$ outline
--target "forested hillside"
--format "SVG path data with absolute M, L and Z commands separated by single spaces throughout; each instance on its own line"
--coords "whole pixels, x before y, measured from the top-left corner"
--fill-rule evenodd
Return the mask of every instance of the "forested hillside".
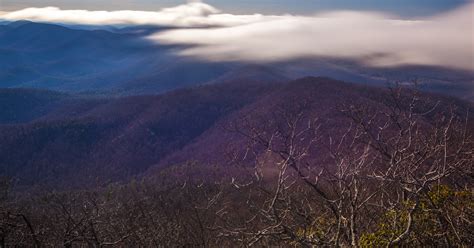
M 185 89 L 158 96 L 142 96 L 111 99 L 76 99 L 66 107 L 68 111 L 57 108 L 37 119 L 18 124 L 2 125 L 0 129 L 2 166 L 1 236 L 3 244 L 74 247 L 84 245 L 99 246 L 179 246 L 202 247 L 241 246 L 357 246 L 366 247 L 419 245 L 446 246 L 456 245 L 468 246 L 472 238 L 471 216 L 473 211 L 472 178 L 473 145 L 472 104 L 457 99 L 423 93 L 413 88 L 394 85 L 389 88 L 360 86 L 330 79 L 309 77 L 287 83 L 269 84 L 232 82 Z

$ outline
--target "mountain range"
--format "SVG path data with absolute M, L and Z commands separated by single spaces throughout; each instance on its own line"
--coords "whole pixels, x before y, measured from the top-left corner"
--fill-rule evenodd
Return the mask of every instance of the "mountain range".
M 164 169 L 197 160 L 202 174 L 207 166 L 218 165 L 223 168 L 230 163 L 229 156 L 233 152 L 240 153 L 245 151 L 246 139 L 227 129 L 234 123 L 246 123 L 247 119 L 256 127 L 284 124 L 282 109 L 289 109 L 293 112 L 294 107 L 305 105 L 308 113 L 321 121 L 323 133 L 332 134 L 343 132 L 350 120 L 339 111 L 348 105 L 368 106 L 376 110 L 382 110 L 388 107 L 389 89 L 353 84 L 322 77 L 307 77 L 298 80 L 278 83 L 258 82 L 228 82 L 181 89 L 158 95 L 145 95 L 110 98 L 75 96 L 43 90 L 7 89 L 0 91 L 1 98 L 0 153 L 0 173 L 14 178 L 18 187 L 42 186 L 68 188 L 78 188 L 104 186 L 112 182 L 125 182 L 135 177 L 152 176 Z M 421 96 L 425 105 L 457 106 L 462 114 L 473 107 L 471 103 L 447 97 L 425 93 Z M 426 123 L 433 123 L 428 118 Z
M 234 123 L 244 123 L 248 119 L 255 127 L 283 124 L 279 110 L 306 104 L 309 115 L 320 119 L 325 133 L 341 133 L 350 121 L 339 111 L 350 105 L 368 106 L 375 110 L 387 109 L 390 96 L 387 87 L 396 83 L 403 86 L 412 82 L 423 92 L 421 97 L 427 106 L 455 106 L 464 112 L 472 111 L 474 73 L 429 67 L 370 68 L 356 62 L 330 58 L 311 58 L 267 64 L 205 61 L 176 54 L 182 47 L 154 43 L 147 39 L 148 35 L 161 31 L 166 28 L 153 26 L 140 26 L 124 28 L 69 26 L 20 21 L 0 24 L 0 174 L 13 178 L 17 187 L 45 186 L 57 188 L 78 188 L 104 186 L 112 182 L 125 182 L 133 178 L 155 175 L 161 170 L 194 161 L 203 166 L 228 164 L 232 152 L 243 153 L 246 140 L 227 129 Z M 433 119 L 427 119 L 425 123 L 433 123 Z
M 0 88 L 31 88 L 52 90 L 71 93 L 114 95 L 156 94 L 190 86 L 236 80 L 271 81 L 283 81 L 292 80 L 306 76 L 324 76 L 344 81 L 385 86 L 389 82 L 408 83 L 416 80 L 424 90 L 437 92 L 472 100 L 474 77 L 473 72 L 434 67 L 410 66 L 391 68 L 378 68 L 368 67 L 354 61 L 331 58 L 309 58 L 297 60 L 268 63 L 219 62 L 205 61 L 196 58 L 180 56 L 179 52 L 184 46 L 159 44 L 147 39 L 149 35 L 166 30 L 166 27 L 148 26 L 138 26 L 122 28 L 102 26 L 95 27 L 38 23 L 26 21 L 19 21 L 0 24 Z

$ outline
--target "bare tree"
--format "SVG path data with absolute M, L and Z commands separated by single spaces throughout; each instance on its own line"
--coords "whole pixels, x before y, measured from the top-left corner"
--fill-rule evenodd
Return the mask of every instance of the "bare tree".
M 297 244 L 303 247 L 314 246 L 360 246 L 361 236 L 374 231 L 386 212 L 393 210 L 405 213 L 403 227 L 384 240 L 384 244 L 390 247 L 405 243 L 412 234 L 417 221 L 414 216 L 419 211 L 421 202 L 427 199 L 434 186 L 449 183 L 447 179 L 457 172 L 472 170 L 472 139 L 469 135 L 469 118 L 456 112 L 454 108 L 440 109 L 438 103 L 428 107 L 416 93 L 398 87 L 390 90 L 390 99 L 385 106 L 381 107 L 347 105 L 342 111 L 347 118 L 347 124 L 344 132 L 329 132 L 321 120 L 311 115 L 308 102 L 295 101 L 293 105 L 280 108 L 271 119 L 264 122 L 244 119 L 231 126 L 230 130 L 247 138 L 250 142 L 244 160 L 251 152 L 256 159 L 255 179 L 242 183 L 233 182 L 236 188 L 258 189 L 260 194 L 248 189 L 247 207 L 255 211 L 246 219 L 245 225 L 222 228 L 238 237 L 249 246 L 271 240 Z M 429 208 L 435 208 L 446 245 L 453 244 L 448 229 L 456 233 L 455 227 L 434 203 Z M 272 169 L 277 172 L 270 176 L 272 180 L 265 180 L 264 171 Z M 318 159 L 313 156 L 324 156 L 328 159 Z M 466 242 L 458 238 L 457 243 Z M 264 162 L 262 154 L 266 154 Z

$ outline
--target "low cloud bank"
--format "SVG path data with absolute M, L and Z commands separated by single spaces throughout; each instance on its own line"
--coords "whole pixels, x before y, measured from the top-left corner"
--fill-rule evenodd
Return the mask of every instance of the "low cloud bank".
M 186 44 L 193 44 L 198 46 L 182 51 L 181 55 L 195 56 L 211 60 L 262 61 L 277 61 L 316 56 L 357 59 L 369 65 L 374 66 L 423 65 L 438 66 L 443 66 L 467 70 L 474 70 L 474 30 L 473 24 L 474 2 L 444 14 L 418 20 L 401 20 L 385 14 L 369 12 L 336 12 L 321 14 L 313 16 L 282 16 L 278 18 L 273 17 L 263 21 L 234 26 L 209 29 L 196 29 L 174 30 L 154 35 L 149 38 L 161 43 Z
M 26 20 L 41 22 L 94 25 L 157 25 L 173 27 L 191 27 L 214 26 L 232 26 L 255 22 L 267 17 L 258 14 L 252 15 L 233 15 L 224 13 L 210 5 L 197 1 L 189 1 L 188 3 L 174 7 L 162 9 L 158 11 L 134 11 L 130 10 L 116 11 L 100 11 L 78 10 L 63 10 L 56 7 L 34 8 L 27 8 L 22 10 L 11 12 L 0 12 L 0 19 L 9 21 Z
M 210 5 L 197 1 L 191 1 L 186 4 L 154 12 L 144 11 L 108 11 L 62 10 L 54 7 L 42 8 L 30 8 L 13 12 L 0 14 L 0 19 L 9 20 L 25 20 L 76 24 L 99 25 L 142 25 L 147 24 L 168 26 L 181 28 L 152 35 L 148 38 L 160 43 L 196 45 L 179 52 L 184 56 L 193 56 L 208 60 L 223 61 L 242 61 L 273 62 L 314 56 L 356 59 L 373 66 L 423 65 L 442 66 L 474 71 L 474 26 L 473 22 L 474 5 L 473 1 L 459 8 L 440 15 L 414 20 L 405 20 L 382 13 L 349 11 L 324 13 L 311 16 L 297 16 L 289 15 L 273 16 L 257 14 L 249 15 L 239 15 L 224 13 Z

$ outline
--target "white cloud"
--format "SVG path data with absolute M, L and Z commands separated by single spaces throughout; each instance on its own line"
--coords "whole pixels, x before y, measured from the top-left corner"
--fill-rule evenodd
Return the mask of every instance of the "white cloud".
M 192 44 L 196 46 L 180 51 L 182 55 L 199 57 L 204 59 L 222 61 L 276 61 L 293 59 L 302 57 L 319 56 L 358 59 L 374 66 L 392 66 L 409 64 L 446 66 L 474 71 L 474 30 L 473 23 L 474 1 L 450 12 L 417 20 L 405 20 L 382 13 L 352 11 L 324 13 L 311 16 L 295 16 L 291 15 L 271 16 L 258 14 L 246 15 L 228 14 L 200 1 L 187 1 L 189 3 L 155 12 L 147 11 L 108 11 L 62 10 L 54 7 L 42 8 L 30 8 L 18 11 L 0 14 L 0 19 L 9 20 L 29 20 L 33 21 L 96 25 L 112 25 L 116 24 L 129 25 L 149 24 L 180 27 L 179 29 L 158 33 L 149 38 L 158 42 L 176 44 Z M 204 26 L 217 26 L 213 28 L 195 28 Z
M 358 59 L 363 61 L 372 66 L 394 66 L 407 64 L 445 66 L 469 70 L 474 70 L 474 30 L 473 24 L 474 2 L 445 14 L 417 20 L 401 20 L 385 14 L 369 12 L 336 12 L 321 14 L 313 16 L 286 16 L 266 18 L 262 20 L 241 25 L 209 29 L 194 29 L 174 30 L 154 35 L 150 38 L 162 43 L 193 44 L 198 46 L 181 51 L 182 55 L 195 56 L 211 60 L 264 61 L 275 61 L 292 59 L 300 57 L 319 56 Z
M 63 10 L 56 7 L 34 8 L 29 8 L 12 12 L 5 13 L 0 13 L 0 19 L 12 21 L 19 20 L 27 20 L 41 22 L 63 23 L 74 24 L 97 25 L 157 25 L 181 27 L 216 26 L 223 26 L 238 25 L 258 21 L 264 17 L 261 15 L 232 15 L 221 13 L 221 11 L 207 4 L 197 1 L 191 1 L 186 4 L 160 10 L 155 12 L 149 11 L 132 11 L 128 10 L 118 11 L 99 11 L 77 10 Z

